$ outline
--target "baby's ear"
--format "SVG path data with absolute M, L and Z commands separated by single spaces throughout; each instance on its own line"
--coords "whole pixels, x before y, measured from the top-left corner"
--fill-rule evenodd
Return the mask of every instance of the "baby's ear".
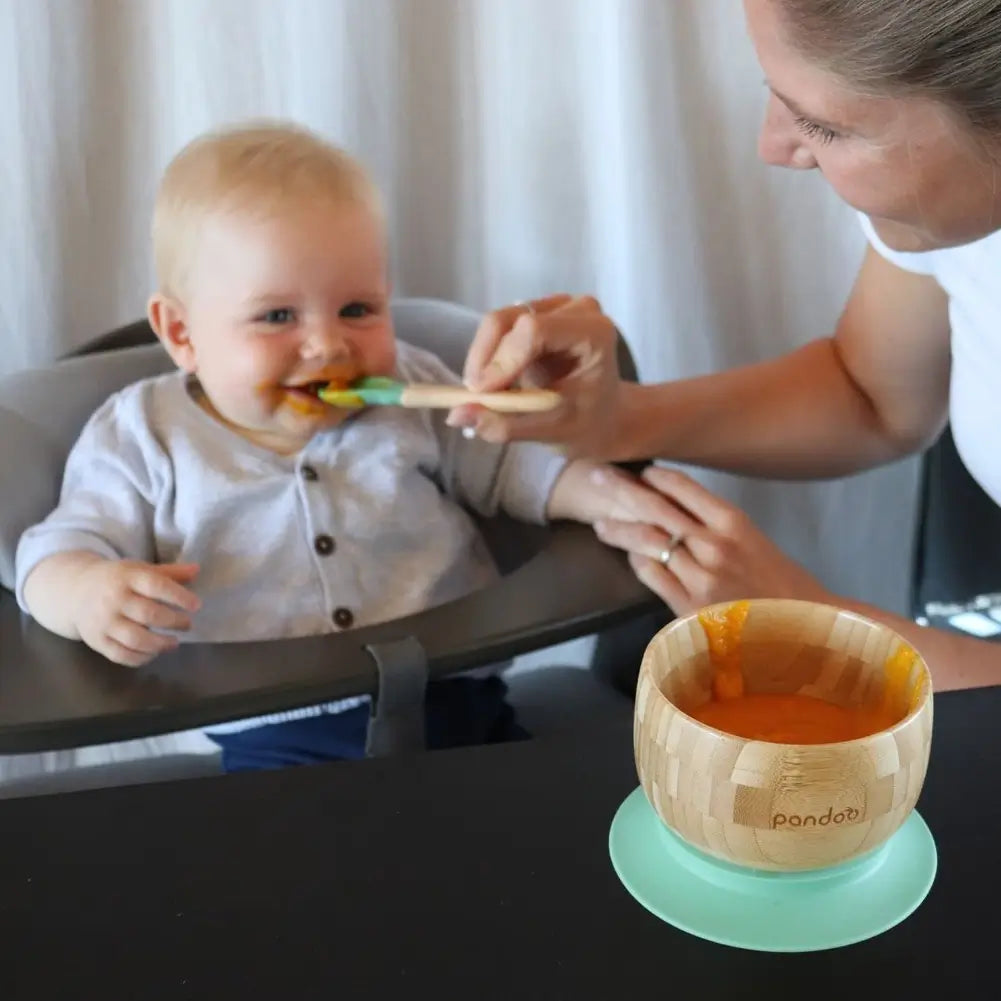
M 147 308 L 147 316 L 151 326 L 177 366 L 188 373 L 196 372 L 196 360 L 194 346 L 190 340 L 185 309 L 177 300 L 163 293 L 157 292 L 150 298 Z

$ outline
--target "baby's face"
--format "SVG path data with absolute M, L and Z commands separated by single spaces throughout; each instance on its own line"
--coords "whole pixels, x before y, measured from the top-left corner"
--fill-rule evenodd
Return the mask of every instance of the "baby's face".
M 395 342 L 389 307 L 390 293 L 382 225 L 365 206 L 320 200 L 256 218 L 252 213 L 222 215 L 206 221 L 191 270 L 185 307 L 194 371 L 213 410 L 225 421 L 256 443 L 283 453 L 301 448 L 316 432 L 337 425 L 351 412 L 322 403 L 315 395 L 315 384 L 394 372 Z

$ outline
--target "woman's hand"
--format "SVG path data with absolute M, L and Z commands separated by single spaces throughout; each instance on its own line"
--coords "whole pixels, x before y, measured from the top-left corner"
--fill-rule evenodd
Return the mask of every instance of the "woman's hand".
M 616 352 L 618 334 L 615 327 L 594 298 L 558 295 L 528 303 L 507 307 L 488 314 L 481 323 L 469 351 L 464 373 L 465 384 L 478 391 L 492 391 L 519 385 L 553 388 L 563 395 L 563 403 L 551 412 L 518 416 L 504 415 L 475 407 L 456 408 L 449 416 L 450 425 L 473 428 L 478 437 L 493 442 L 528 439 L 562 444 L 572 454 L 596 458 L 617 457 L 623 387 L 619 377 Z
M 834 597 L 801 566 L 786 556 L 741 510 L 718 497 L 680 471 L 650 466 L 641 477 L 667 501 L 655 522 L 643 521 L 649 517 L 649 505 L 631 521 L 602 521 L 596 525 L 597 534 L 605 543 L 629 552 L 629 561 L 640 580 L 666 602 L 676 615 L 684 615 L 710 604 L 756 597 L 795 598 L 834 603 Z

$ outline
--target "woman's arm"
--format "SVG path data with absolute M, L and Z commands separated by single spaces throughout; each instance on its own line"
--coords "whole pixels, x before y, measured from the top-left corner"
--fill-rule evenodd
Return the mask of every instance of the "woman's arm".
M 498 389 L 524 378 L 557 387 L 566 401 L 558 410 L 542 415 L 508 416 L 465 407 L 451 414 L 451 423 L 473 426 L 489 442 L 529 439 L 562 443 L 572 455 L 616 461 L 656 457 L 773 478 L 819 478 L 843 475 L 893 460 L 933 441 L 943 425 L 947 409 L 950 362 L 947 296 L 932 278 L 903 271 L 870 248 L 834 335 L 770 361 L 698 378 L 642 386 L 618 381 L 615 326 L 594 300 L 559 297 L 535 302 L 532 314 L 513 306 L 486 316 L 470 350 L 465 379 L 481 389 Z
M 920 626 L 916 622 L 867 604 L 838 596 L 831 596 L 829 603 L 883 623 L 900 634 L 919 651 L 930 668 L 935 690 L 940 691 L 955 689 L 982 687 L 1001 684 L 1001 645 L 941 629 Z
M 950 361 L 947 296 L 932 278 L 903 271 L 870 248 L 834 335 L 776 359 L 699 378 L 638 387 L 625 392 L 618 458 L 658 456 L 685 463 L 774 478 L 818 478 L 844 475 L 893 460 L 930 444 L 941 430 L 947 414 Z

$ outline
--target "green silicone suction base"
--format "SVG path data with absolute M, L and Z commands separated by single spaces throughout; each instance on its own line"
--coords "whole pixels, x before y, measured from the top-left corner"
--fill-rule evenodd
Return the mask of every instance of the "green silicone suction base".
M 804 952 L 836 948 L 869 939 L 900 923 L 919 906 L 932 886 L 937 866 L 937 854 L 931 832 L 915 811 L 885 844 L 867 855 L 838 866 L 808 872 L 778 873 L 744 868 L 717 860 L 690 847 L 661 822 L 639 787 L 619 807 L 610 829 L 609 846 L 613 867 L 628 891 L 645 907 L 670 925 L 709 941 L 751 950 L 774 952 Z

